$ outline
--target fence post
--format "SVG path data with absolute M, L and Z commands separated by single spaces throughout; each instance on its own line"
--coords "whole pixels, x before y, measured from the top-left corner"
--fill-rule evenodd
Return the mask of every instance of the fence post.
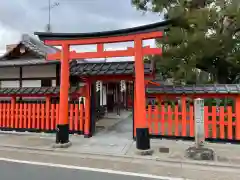
M 45 111 L 46 115 L 46 126 L 45 127 L 47 131 L 50 130 L 50 105 L 51 101 L 50 103 L 51 99 L 50 96 L 46 96 L 46 113 Z
M 235 103 L 235 108 L 236 122 L 236 130 L 235 128 L 236 136 L 236 140 L 240 140 L 240 95 L 237 95 Z
M 11 119 L 10 128 L 13 128 L 14 126 L 14 122 L 15 112 L 13 111 L 15 111 L 16 97 L 11 97 Z
M 182 129 L 181 127 L 182 133 L 181 131 L 182 136 L 186 136 L 187 134 L 187 129 L 186 125 L 187 127 L 186 118 L 187 118 L 186 113 L 187 110 L 186 97 L 187 96 L 183 95 L 181 97 L 181 105 L 182 119 Z

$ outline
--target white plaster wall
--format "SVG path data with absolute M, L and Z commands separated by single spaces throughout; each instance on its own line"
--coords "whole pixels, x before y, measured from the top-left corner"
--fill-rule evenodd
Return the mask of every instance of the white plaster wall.
M 22 68 L 23 76 L 23 78 L 27 78 L 29 77 L 33 78 L 42 77 L 56 77 L 56 65 L 42 65 L 40 66 L 26 66 Z
M 1 79 L 6 78 L 19 78 L 20 72 L 20 68 L 18 67 L 7 67 L 5 68 L 0 68 L 0 77 Z
M 52 87 L 56 87 L 56 80 L 52 80 Z
M 22 87 L 41 87 L 41 80 L 23 80 L 22 83 Z
M 23 80 L 22 83 L 22 87 L 41 87 L 41 80 Z M 42 100 L 46 98 L 44 97 L 25 97 L 21 99 L 25 100 Z
M 51 77 L 56 77 L 56 65 L 44 65 L 42 66 L 26 66 L 22 68 L 23 78 Z M 20 67 L 8 67 L 4 68 L 0 68 L 0 78 L 4 79 L 11 78 L 19 78 L 20 74 Z M 19 81 L 7 81 L 5 80 L 0 82 L 0 87 L 3 88 L 10 88 L 19 87 L 20 85 Z M 22 86 L 25 87 L 41 87 L 41 80 L 23 80 L 22 82 Z M 29 99 L 34 100 L 39 99 L 37 100 L 45 99 L 44 97 L 40 98 L 41 97 L 26 97 L 22 99 Z M 12 98 L 6 98 L 0 97 L 0 100 L 9 100 Z M 52 80 L 53 86 L 56 86 L 56 80 Z
M 19 87 L 19 81 L 18 80 L 16 81 L 1 81 L 1 88 L 12 88 Z
M 1 88 L 10 88 L 19 87 L 19 81 L 2 81 L 1 84 Z M 0 97 L 0 101 L 9 100 L 11 100 L 11 97 Z

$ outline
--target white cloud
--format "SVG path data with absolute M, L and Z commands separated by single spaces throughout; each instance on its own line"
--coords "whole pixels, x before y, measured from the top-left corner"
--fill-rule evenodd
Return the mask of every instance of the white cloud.
M 0 37 L 1 41 L 0 46 L 0 53 L 4 53 L 5 52 L 6 44 L 12 44 L 16 43 L 20 40 L 21 34 L 21 33 L 5 25 L 0 22 Z
M 135 10 L 131 5 L 130 0 L 121 0 L 117 1 L 109 0 L 58 0 L 52 0 L 52 3 L 56 2 L 60 2 L 60 6 L 53 9 L 51 13 L 52 27 L 53 31 L 58 32 L 92 32 L 112 30 L 133 27 L 155 22 L 161 20 L 159 16 L 154 14 L 148 13 L 144 15 L 140 12 Z M 4 51 L 6 44 L 15 43 L 19 41 L 21 33 L 29 33 L 31 34 L 35 31 L 43 31 L 48 21 L 48 12 L 42 8 L 47 6 L 48 0 L 37 1 L 35 0 L 13 0 L 9 1 L 0 1 L 0 35 L 1 39 L 0 44 L 0 51 Z M 106 49 L 110 47 L 117 49 L 125 47 L 126 45 L 119 44 L 117 45 L 106 45 Z M 96 48 L 88 47 L 82 48 L 76 47 L 77 50 L 92 50 Z M 154 40 L 149 43 L 154 46 Z M 143 45 L 146 45 L 145 41 Z

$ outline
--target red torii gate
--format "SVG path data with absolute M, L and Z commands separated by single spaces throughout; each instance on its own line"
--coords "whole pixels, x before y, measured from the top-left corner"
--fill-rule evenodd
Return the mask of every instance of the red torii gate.
M 143 57 L 146 55 L 162 54 L 161 48 L 143 47 L 142 41 L 148 39 L 160 38 L 164 35 L 158 28 L 168 25 L 170 21 L 165 21 L 157 23 L 133 28 L 120 30 L 91 33 L 60 33 L 38 32 L 34 34 L 39 36 L 40 40 L 43 40 L 46 45 L 55 46 L 62 46 L 62 51 L 55 54 L 48 55 L 47 60 L 61 60 L 61 69 L 60 92 L 60 98 L 59 119 L 57 127 L 56 144 L 65 144 L 69 143 L 68 122 L 68 99 L 69 77 L 69 61 L 73 59 L 79 59 L 119 57 L 134 56 L 135 58 L 135 94 L 134 121 L 136 132 L 137 148 L 143 150 L 150 149 L 150 144 L 148 134 L 148 130 L 146 122 L 145 95 L 144 68 Z M 133 40 L 134 44 L 134 48 L 127 48 L 126 50 L 104 51 L 104 43 L 111 43 L 128 42 Z M 87 81 L 86 108 L 85 133 L 84 131 L 85 136 L 89 136 L 90 122 L 90 86 Z M 69 50 L 70 45 L 97 45 L 97 52 L 85 52 L 77 53 L 79 52 Z

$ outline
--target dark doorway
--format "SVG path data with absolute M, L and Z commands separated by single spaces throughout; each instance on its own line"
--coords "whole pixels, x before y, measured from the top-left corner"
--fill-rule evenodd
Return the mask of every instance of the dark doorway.
M 113 112 L 114 108 L 114 97 L 115 83 L 109 83 L 107 87 L 108 88 L 107 91 L 107 111 L 109 112 Z

